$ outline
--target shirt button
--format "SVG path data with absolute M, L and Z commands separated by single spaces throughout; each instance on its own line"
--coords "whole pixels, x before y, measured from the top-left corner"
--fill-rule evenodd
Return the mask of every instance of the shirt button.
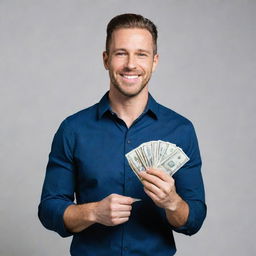
M 127 140 L 127 143 L 130 144 L 132 142 L 129 140 Z
M 127 251 L 129 249 L 126 247 L 124 247 L 124 250 Z

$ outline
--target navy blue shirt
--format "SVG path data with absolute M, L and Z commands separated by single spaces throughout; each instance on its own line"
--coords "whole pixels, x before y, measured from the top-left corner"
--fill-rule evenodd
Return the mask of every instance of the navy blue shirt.
M 189 235 L 196 233 L 200 228 L 206 215 L 206 210 L 203 181 L 201 174 L 201 160 L 196 135 L 192 123 L 188 120 L 175 112 L 157 103 L 150 94 L 145 111 L 133 123 L 129 128 L 110 108 L 107 92 L 100 102 L 67 118 L 63 121 L 54 137 L 47 167 L 39 209 L 39 218 L 44 226 L 59 233 L 63 237 L 73 235 L 70 251 L 72 255 L 78 256 L 83 255 L 91 256 L 112 255 L 140 255 L 169 256 L 175 254 L 176 250 L 172 230 Z M 144 192 L 142 184 L 131 169 L 126 159 L 125 154 L 143 143 L 152 140 L 161 140 L 171 142 L 182 148 L 190 159 L 181 169 L 174 174 L 175 183 L 177 192 L 189 205 L 189 216 L 187 222 L 184 226 L 177 228 L 170 225 L 167 220 L 164 209 L 157 207 L 149 197 Z M 92 225 L 80 233 L 72 234 L 65 228 L 63 217 L 65 209 L 72 204 L 82 204 L 101 200 L 113 193 L 142 199 L 142 201 L 133 203 L 131 215 L 126 223 L 115 226 L 106 226 L 97 223 Z

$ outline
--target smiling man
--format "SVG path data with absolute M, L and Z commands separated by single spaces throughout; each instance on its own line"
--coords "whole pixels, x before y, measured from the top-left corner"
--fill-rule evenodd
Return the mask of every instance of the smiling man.
M 55 231 L 64 237 L 73 235 L 70 251 L 71 255 L 140 255 L 169 256 L 175 254 L 176 249 L 172 231 L 192 235 L 199 230 L 206 216 L 206 208 L 204 196 L 204 188 L 201 173 L 201 160 L 197 140 L 193 126 L 190 121 L 171 110 L 157 103 L 148 92 L 148 84 L 152 74 L 158 64 L 157 43 L 157 30 L 154 24 L 149 20 L 140 15 L 132 14 L 125 14 L 114 17 L 109 23 L 107 29 L 106 49 L 103 54 L 104 67 L 109 71 L 110 85 L 109 90 L 98 103 L 67 118 L 63 121 L 54 137 L 47 167 L 39 210 L 39 218 L 45 227 Z M 190 160 L 178 171 L 172 177 L 162 170 L 150 168 L 140 174 L 141 182 L 132 171 L 126 159 L 125 154 L 143 143 L 153 140 L 161 140 L 173 143 L 182 148 Z
M 103 55 L 105 67 L 109 70 L 110 82 L 110 91 L 117 89 L 121 95 L 128 97 L 136 96 L 144 91 L 148 92 L 146 87 L 150 79 L 152 73 L 155 69 L 158 61 L 158 55 L 154 51 L 154 46 L 152 36 L 148 30 L 137 28 L 121 28 L 116 30 L 112 33 L 111 44 L 108 41 L 107 50 Z

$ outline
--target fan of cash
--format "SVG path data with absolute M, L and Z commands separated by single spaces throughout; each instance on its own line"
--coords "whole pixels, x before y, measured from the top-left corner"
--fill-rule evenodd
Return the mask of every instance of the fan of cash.
M 181 148 L 172 143 L 164 141 L 159 140 L 155 141 L 150 141 L 142 144 L 125 155 L 131 168 L 140 180 L 138 173 L 145 170 L 150 167 L 163 170 L 167 172 L 171 176 L 177 171 L 188 161 L 189 161 L 189 157 L 185 154 Z

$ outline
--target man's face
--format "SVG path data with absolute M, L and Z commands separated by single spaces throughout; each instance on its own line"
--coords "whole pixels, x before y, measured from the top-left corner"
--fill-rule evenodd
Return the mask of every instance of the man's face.
M 146 86 L 151 77 L 152 72 L 154 71 L 158 61 L 158 55 L 154 55 L 153 50 L 153 38 L 149 31 L 145 29 L 133 28 L 129 29 L 125 28 L 116 30 L 113 32 L 109 48 L 109 53 L 104 52 L 103 56 L 105 68 L 109 71 L 110 81 L 110 90 L 117 89 L 123 96 L 132 97 L 138 95 Z

